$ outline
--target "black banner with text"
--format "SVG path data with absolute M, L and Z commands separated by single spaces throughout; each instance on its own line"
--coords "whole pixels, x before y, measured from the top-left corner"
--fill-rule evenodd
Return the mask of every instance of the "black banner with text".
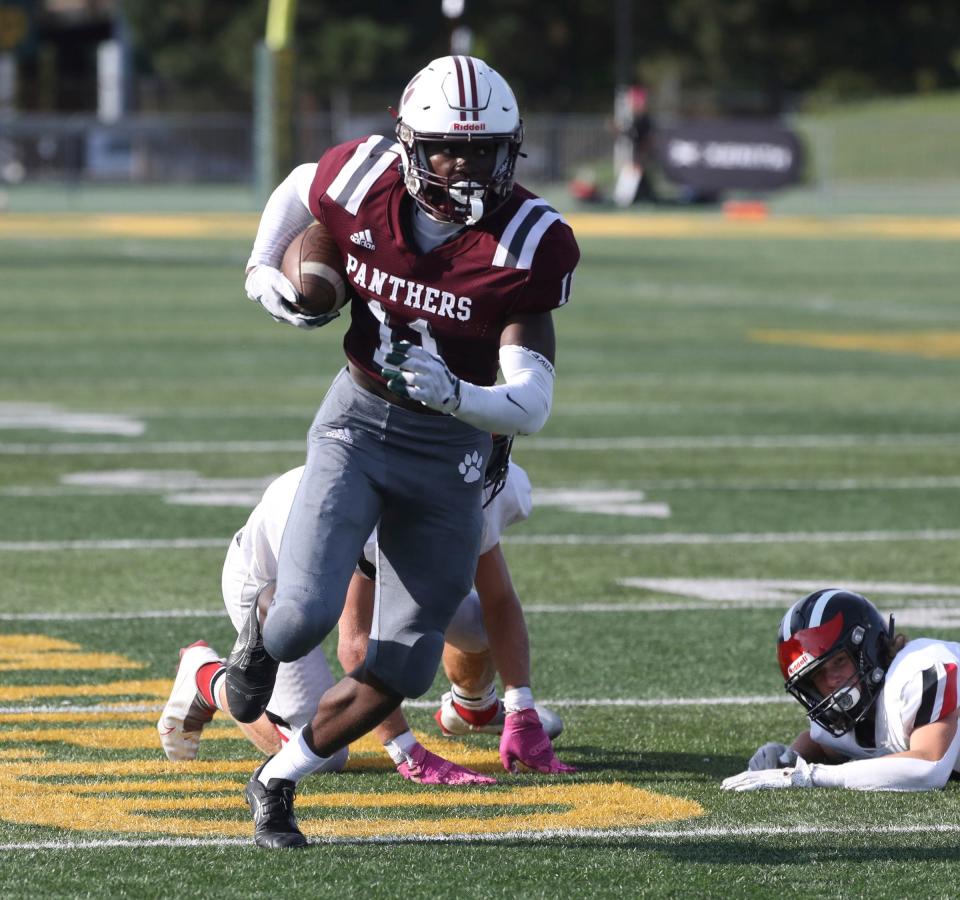
M 665 175 L 676 183 L 700 190 L 716 191 L 733 189 L 766 190 L 779 188 L 801 181 L 803 160 L 803 147 L 797 135 L 779 122 L 689 121 L 658 129 L 656 136 L 657 159 Z

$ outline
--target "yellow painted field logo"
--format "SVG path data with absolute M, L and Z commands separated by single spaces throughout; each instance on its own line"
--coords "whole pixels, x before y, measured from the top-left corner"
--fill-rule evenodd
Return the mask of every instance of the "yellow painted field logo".
M 203 760 L 174 764 L 163 759 L 154 727 L 157 711 L 136 709 L 137 703 L 159 708 L 171 686 L 164 680 L 123 680 L 92 684 L 0 685 L 0 703 L 8 704 L 87 697 L 114 705 L 115 710 L 33 710 L 0 713 L 0 819 L 12 823 L 74 831 L 102 831 L 107 827 L 112 834 L 157 834 L 188 837 L 242 837 L 251 834 L 249 815 L 240 793 L 256 762 L 252 757 L 240 760 Z M 302 784 L 298 797 L 301 825 L 308 836 L 349 838 L 458 835 L 620 829 L 702 815 L 704 811 L 697 802 L 648 792 L 622 783 L 575 783 L 568 780 L 514 779 L 501 773 L 498 786 L 467 789 L 405 787 L 405 791 L 343 791 L 337 775 L 314 776 Z M 115 654 L 89 653 L 76 644 L 39 635 L 0 636 L 0 671 L 87 671 L 143 668 L 142 664 Z M 497 751 L 446 740 L 434 749 L 461 764 L 494 774 L 499 768 Z M 392 765 L 374 739 L 366 738 L 352 745 L 348 771 L 389 770 Z M 240 732 L 223 716 L 205 728 L 203 742 L 230 740 L 248 748 Z M 92 759 L 62 759 L 64 745 L 94 752 Z M 132 759 L 96 758 L 96 751 L 141 751 Z
M 758 221 L 729 218 L 725 216 L 681 213 L 649 215 L 576 212 L 566 217 L 578 237 L 671 240 L 707 239 L 756 240 L 827 240 L 846 239 L 960 241 L 960 216 L 871 216 L 845 215 L 826 217 L 779 215 Z M 0 220 L 0 237 L 51 241 L 125 238 L 194 240 L 201 239 L 252 240 L 257 230 L 258 215 L 251 213 L 45 213 L 7 212 Z

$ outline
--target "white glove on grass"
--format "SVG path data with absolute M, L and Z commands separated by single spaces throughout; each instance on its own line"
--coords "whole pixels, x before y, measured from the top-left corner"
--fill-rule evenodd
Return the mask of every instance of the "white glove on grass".
M 764 789 L 774 789 L 813 786 L 812 773 L 812 767 L 802 757 L 797 757 L 795 767 L 791 767 L 743 772 L 723 780 L 721 787 L 725 790 L 732 790 L 737 792 Z

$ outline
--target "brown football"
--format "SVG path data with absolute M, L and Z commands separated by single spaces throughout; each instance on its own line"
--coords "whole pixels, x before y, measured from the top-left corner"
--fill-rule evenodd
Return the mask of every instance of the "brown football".
M 308 315 L 317 315 L 335 312 L 347 303 L 348 295 L 343 261 L 339 250 L 326 227 L 320 223 L 314 223 L 296 236 L 285 252 L 281 266 L 282 272 L 292 283 L 299 293 L 298 311 Z

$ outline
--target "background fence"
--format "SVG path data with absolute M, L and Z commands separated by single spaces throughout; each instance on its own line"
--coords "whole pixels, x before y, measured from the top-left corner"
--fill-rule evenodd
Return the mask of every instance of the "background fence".
M 241 182 L 253 179 L 252 119 L 242 114 L 213 115 L 135 115 L 115 124 L 105 125 L 94 116 L 61 117 L 23 115 L 0 124 L 0 141 L 5 181 L 86 179 L 103 181 L 164 182 Z M 522 164 L 528 179 L 539 182 L 562 180 L 578 165 L 594 162 L 607 163 L 612 153 L 613 132 L 607 120 L 598 116 L 532 116 L 527 123 L 526 159 Z M 359 116 L 336 120 L 328 115 L 313 115 L 300 120 L 297 141 L 299 159 L 316 159 L 327 146 L 371 132 L 390 133 L 392 122 L 385 116 Z
M 111 183 L 150 184 L 252 184 L 254 173 L 252 119 L 246 114 L 193 115 L 138 115 L 107 126 L 92 116 L 22 115 L 0 121 L 0 180 L 10 185 Z M 933 211 L 956 212 L 960 205 L 960 119 L 955 105 L 891 114 L 890 104 L 868 105 L 854 113 L 797 117 L 789 123 L 801 134 L 807 151 L 805 185 L 819 202 L 857 196 L 861 205 L 873 201 L 880 208 L 925 206 Z M 526 120 L 525 157 L 518 166 L 519 179 L 534 185 L 563 182 L 585 168 L 593 169 L 601 182 L 611 179 L 614 132 L 610 118 L 602 115 L 531 115 Z M 313 115 L 300 119 L 297 138 L 298 159 L 316 159 L 329 145 L 370 132 L 389 133 L 393 123 L 386 114 L 334 118 L 328 115 Z

